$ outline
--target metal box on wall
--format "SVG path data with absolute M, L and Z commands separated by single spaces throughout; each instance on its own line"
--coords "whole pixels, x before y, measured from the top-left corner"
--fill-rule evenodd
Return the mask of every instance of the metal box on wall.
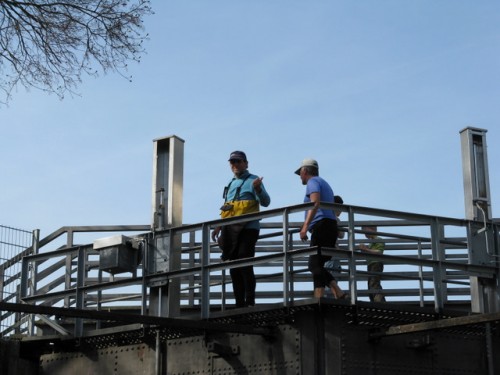
M 133 241 L 131 238 L 121 235 L 95 240 L 93 244 L 93 249 L 99 251 L 99 269 L 110 273 L 115 274 L 126 272 L 135 272 L 140 261 L 140 256 L 139 249 L 133 245 Z

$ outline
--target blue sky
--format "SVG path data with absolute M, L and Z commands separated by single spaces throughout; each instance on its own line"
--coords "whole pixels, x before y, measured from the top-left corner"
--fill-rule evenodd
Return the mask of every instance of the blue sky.
M 247 153 L 250 171 L 263 177 L 272 200 L 270 209 L 302 203 L 304 188 L 293 172 L 304 158 L 318 159 L 321 173 L 348 204 L 460 218 L 465 217 L 459 131 L 468 126 L 488 129 L 487 135 L 493 217 L 500 202 L 500 179 L 497 172 L 500 161 L 500 3 L 496 0 L 343 1 L 253 0 L 178 0 L 152 2 L 156 14 L 145 19 L 150 37 L 141 63 L 129 65 L 132 83 L 115 74 L 83 79 L 79 96 L 59 100 L 56 96 L 19 88 L 8 107 L 0 107 L 0 176 L 0 224 L 26 229 L 41 229 L 43 237 L 65 225 L 150 224 L 153 139 L 174 134 L 185 140 L 184 198 L 184 222 L 191 223 L 218 218 L 222 187 L 231 176 L 227 160 L 230 151 L 240 149 Z

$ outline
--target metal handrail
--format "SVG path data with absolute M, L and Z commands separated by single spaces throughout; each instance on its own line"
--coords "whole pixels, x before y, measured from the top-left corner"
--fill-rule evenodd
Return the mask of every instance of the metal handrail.
M 21 290 L 20 295 L 24 302 L 68 307 L 80 305 L 84 308 L 111 308 L 116 301 L 136 303 L 140 294 L 143 305 L 148 303 L 147 286 L 157 282 L 172 282 L 179 279 L 182 293 L 178 304 L 200 308 L 202 318 L 207 318 L 213 309 L 225 308 L 227 301 L 233 295 L 226 291 L 227 282 L 225 275 L 230 268 L 254 265 L 258 277 L 268 290 L 257 291 L 257 298 L 264 302 L 269 300 L 275 303 L 276 292 L 281 295 L 281 303 L 287 306 L 304 297 L 311 288 L 306 265 L 308 255 L 316 253 L 318 248 L 305 246 L 299 241 L 294 241 L 293 237 L 301 223 L 290 221 L 290 216 L 310 208 L 312 204 L 302 204 L 226 219 L 217 219 L 202 223 L 179 226 L 153 233 L 145 230 L 147 226 L 64 227 L 45 238 L 38 254 L 24 256 L 23 261 Z M 354 206 L 321 203 L 322 207 L 340 209 L 350 214 L 348 220 L 340 223 L 347 230 L 348 239 L 341 241 L 342 249 L 322 249 L 323 253 L 340 258 L 348 265 L 345 274 L 340 276 L 338 281 L 349 284 L 352 303 L 368 294 L 357 282 L 365 279 L 369 272 L 362 270 L 368 260 L 382 261 L 389 267 L 410 267 L 400 278 L 397 272 L 392 269 L 385 279 L 389 285 L 395 279 L 409 283 L 418 281 L 418 285 L 406 286 L 400 290 L 414 290 L 407 298 L 418 297 L 417 303 L 423 305 L 431 287 L 435 309 L 442 309 L 447 300 L 449 285 L 467 287 L 469 278 L 495 279 L 498 275 L 498 265 L 469 264 L 469 236 L 462 233 L 458 237 L 444 236 L 439 228 L 451 226 L 467 231 L 470 223 L 464 220 Z M 68 247 L 45 252 L 42 248 L 66 232 L 70 237 L 76 232 L 130 231 L 145 231 L 136 236 L 147 239 L 157 235 L 180 236 L 189 236 L 189 241 L 182 244 L 182 261 L 179 269 L 151 274 L 141 265 L 136 274 L 126 278 L 107 274 L 90 266 L 98 255 L 91 245 L 75 246 L 68 240 Z M 210 242 L 210 232 L 214 227 L 225 224 L 246 222 L 257 219 L 262 221 L 262 228 L 258 246 L 265 242 L 254 258 L 224 262 L 218 260 L 218 248 Z M 383 229 L 378 233 L 395 247 L 404 242 L 404 255 L 391 255 L 391 250 L 381 255 L 369 254 L 356 251 L 357 244 L 369 240 L 356 238 L 364 232 L 355 228 L 365 224 L 374 224 Z M 55 279 L 57 271 L 45 276 L 41 264 L 53 261 L 58 258 L 67 258 L 63 269 L 57 269 L 66 276 L 64 285 L 51 285 L 43 290 L 49 278 Z M 390 229 L 429 229 L 429 235 L 395 232 Z M 117 289 L 126 287 L 138 289 L 118 294 L 111 294 Z M 452 261 L 458 254 L 447 254 L 447 247 L 460 254 L 461 261 Z M 36 270 L 35 283 L 30 285 L 30 270 Z M 273 277 L 266 277 L 265 269 L 274 269 Z M 460 294 L 464 302 L 470 301 L 470 294 Z M 397 294 L 397 288 L 391 287 L 388 296 Z M 281 217 L 281 221 L 269 222 L 277 217 Z M 432 286 L 424 285 L 432 279 Z M 447 277 L 453 273 L 454 279 Z

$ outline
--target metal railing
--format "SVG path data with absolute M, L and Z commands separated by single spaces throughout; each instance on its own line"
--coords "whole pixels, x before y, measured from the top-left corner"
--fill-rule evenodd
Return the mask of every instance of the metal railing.
M 11 302 L 19 302 L 19 290 L 21 278 L 21 260 L 23 256 L 33 253 L 33 245 L 38 235 L 38 231 L 29 231 L 0 225 L 0 301 Z M 17 333 L 18 322 L 22 319 L 18 314 L 7 311 L 2 311 L 0 317 L 0 336 L 10 333 Z
M 234 302 L 228 271 L 232 268 L 250 265 L 254 267 L 257 279 L 256 303 L 260 305 L 266 304 L 290 306 L 298 301 L 312 298 L 312 279 L 307 267 L 308 256 L 317 253 L 318 249 L 296 239 L 304 211 L 312 204 L 302 204 L 238 217 L 170 228 L 160 232 L 147 232 L 136 234 L 136 238 L 144 243 L 142 263 L 133 272 L 113 275 L 99 268 L 99 253 L 91 245 L 75 245 L 69 241 L 63 248 L 47 251 L 41 249 L 51 241 L 45 240 L 38 253 L 23 257 L 22 278 L 20 294 L 22 302 L 43 306 L 110 311 L 130 311 L 146 315 L 156 315 L 151 310 L 151 287 L 173 283 L 179 286 L 179 296 L 174 302 L 169 295 L 159 297 L 180 306 L 180 316 L 207 318 L 215 311 L 223 311 Z M 471 304 L 471 285 L 476 285 L 475 279 L 498 290 L 498 227 L 494 224 L 489 224 L 487 230 L 479 233 L 474 228 L 483 227 L 484 223 L 475 224 L 464 220 L 353 206 L 322 203 L 323 207 L 341 209 L 348 218 L 339 227 L 346 235 L 335 248 L 321 249 L 323 254 L 334 256 L 341 261 L 342 271 L 335 275 L 341 287 L 349 291 L 352 303 L 367 301 L 370 291 L 367 287 L 367 262 L 371 260 L 382 261 L 386 267 L 380 276 L 387 303 L 401 304 L 432 305 L 437 311 L 453 303 Z M 220 225 L 245 222 L 256 219 L 261 220 L 261 231 L 254 258 L 222 262 L 218 246 L 210 241 L 210 231 Z M 160 235 L 168 239 L 181 238 L 181 249 L 172 249 L 180 258 L 180 266 L 161 272 L 153 272 L 148 269 L 155 240 Z M 55 331 L 64 335 L 82 335 L 85 329 L 83 320 L 64 321 L 40 315 L 32 318 L 26 329 L 27 334 L 49 334 Z M 368 254 L 357 250 L 360 243 L 371 242 L 364 235 L 362 225 L 377 225 L 377 234 L 385 244 L 384 255 Z M 146 226 L 121 227 L 66 227 L 62 232 L 142 231 Z M 488 261 L 474 264 L 470 252 L 485 252 L 476 238 L 486 234 L 495 239 L 493 247 L 489 245 Z M 103 322 L 96 322 L 93 329 L 102 327 Z M 471 248 L 473 235 L 475 248 Z

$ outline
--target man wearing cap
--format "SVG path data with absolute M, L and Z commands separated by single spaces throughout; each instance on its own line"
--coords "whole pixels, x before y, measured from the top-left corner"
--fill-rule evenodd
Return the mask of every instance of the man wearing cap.
M 267 207 L 270 203 L 270 198 L 262 182 L 263 178 L 252 174 L 248 170 L 248 163 L 246 155 L 243 151 L 233 151 L 229 158 L 229 164 L 234 176 L 223 192 L 224 204 L 221 208 L 221 218 L 232 217 L 259 211 L 259 206 Z M 226 260 L 231 260 L 255 257 L 255 247 L 259 234 L 260 227 L 259 220 L 253 220 L 240 224 L 234 224 L 216 228 L 212 233 L 212 240 L 217 241 L 220 235 L 224 239 L 223 246 L 220 242 L 223 253 L 221 259 Z M 253 266 L 231 268 L 230 272 L 237 307 L 255 306 L 255 294 L 256 284 Z
M 308 240 L 307 232 L 311 232 L 311 246 L 335 247 L 338 234 L 336 215 L 332 209 L 320 208 L 320 202 L 334 203 L 334 193 L 328 182 L 319 176 L 319 166 L 317 161 L 313 159 L 303 159 L 301 166 L 294 172 L 301 177 L 302 185 L 306 185 L 306 190 L 304 203 L 314 203 L 314 206 L 309 210 L 305 212 L 305 219 L 300 231 L 300 238 L 303 242 Z M 309 256 L 308 267 L 313 276 L 314 290 L 314 297 L 318 298 L 323 297 L 325 285 L 330 288 L 336 299 L 343 299 L 349 296 L 341 290 L 333 276 L 324 267 L 325 262 L 332 257 L 322 255 L 319 253 Z

